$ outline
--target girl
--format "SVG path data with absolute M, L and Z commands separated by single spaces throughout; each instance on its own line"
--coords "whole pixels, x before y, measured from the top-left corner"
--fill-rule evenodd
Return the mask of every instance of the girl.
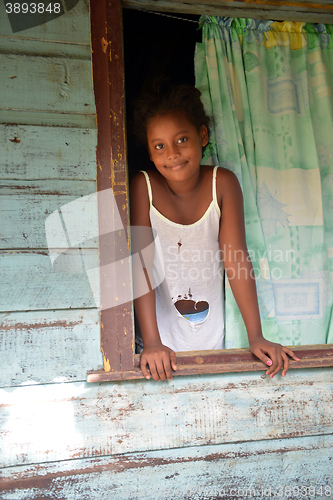
M 286 375 L 289 364 L 288 355 L 294 359 L 299 360 L 290 349 L 266 340 L 262 335 L 253 270 L 246 245 L 242 193 L 236 176 L 227 169 L 201 165 L 203 148 L 209 143 L 209 122 L 200 99 L 200 90 L 187 86 L 179 86 L 166 90 L 159 88 L 152 89 L 136 103 L 135 121 L 138 134 L 147 145 L 150 158 L 157 170 L 137 174 L 132 181 L 130 193 L 131 211 L 131 226 L 146 226 L 157 235 L 153 260 L 155 278 L 163 270 L 164 281 L 155 289 L 151 286 L 149 293 L 139 296 L 134 302 L 144 346 L 141 356 L 141 369 L 147 380 L 151 376 L 156 380 L 172 380 L 172 370 L 177 370 L 175 351 L 184 351 L 210 349 L 222 349 L 224 336 L 223 281 L 225 271 L 246 326 L 251 351 L 268 366 L 266 374 L 272 377 L 282 368 L 282 375 Z M 146 260 L 146 277 L 153 275 Z

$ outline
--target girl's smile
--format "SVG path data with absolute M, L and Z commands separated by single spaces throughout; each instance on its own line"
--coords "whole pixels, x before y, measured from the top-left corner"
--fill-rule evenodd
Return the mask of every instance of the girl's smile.
M 175 181 L 183 181 L 191 177 L 199 170 L 202 157 L 202 147 L 206 146 L 208 142 L 208 134 L 207 129 L 203 124 L 199 133 L 194 125 L 189 122 L 184 112 L 175 112 L 164 115 L 154 117 L 148 122 L 147 131 L 147 139 L 150 157 L 157 169 L 166 180 Z

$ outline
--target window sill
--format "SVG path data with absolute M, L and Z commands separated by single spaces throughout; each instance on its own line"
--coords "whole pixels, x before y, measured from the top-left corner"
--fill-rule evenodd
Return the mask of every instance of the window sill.
M 177 362 L 177 371 L 172 374 L 175 376 L 179 376 L 253 371 L 264 371 L 268 368 L 260 361 L 247 349 L 226 349 L 228 350 L 196 351 L 182 352 L 176 354 Z M 290 369 L 303 368 L 316 368 L 333 366 L 333 344 L 328 344 L 324 345 L 290 346 L 300 359 L 300 361 L 290 360 Z M 134 366 L 133 370 L 123 371 L 112 371 L 107 372 L 103 370 L 89 371 L 87 374 L 87 382 L 91 383 L 122 380 L 126 380 L 143 379 L 144 377 L 140 369 L 140 355 L 134 355 Z

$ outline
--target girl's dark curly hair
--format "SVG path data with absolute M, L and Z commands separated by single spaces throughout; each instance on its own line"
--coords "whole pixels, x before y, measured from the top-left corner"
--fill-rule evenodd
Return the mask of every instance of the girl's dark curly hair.
M 202 125 L 206 126 L 209 133 L 210 118 L 207 116 L 200 98 L 201 92 L 195 87 L 186 84 L 174 86 L 167 81 L 159 79 L 153 82 L 153 84 L 144 90 L 134 104 L 133 123 L 133 130 L 139 142 L 147 147 L 147 127 L 149 120 L 157 116 L 162 116 L 169 113 L 183 111 L 190 123 L 195 126 L 199 133 Z

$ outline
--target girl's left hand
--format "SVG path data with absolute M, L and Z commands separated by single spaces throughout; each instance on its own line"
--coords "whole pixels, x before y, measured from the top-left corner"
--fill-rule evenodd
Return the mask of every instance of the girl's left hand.
M 268 370 L 266 371 L 266 375 L 269 375 L 271 378 L 282 369 L 282 375 L 285 376 L 288 370 L 289 366 L 289 360 L 288 355 L 297 362 L 300 359 L 294 354 L 292 350 L 279 344 L 274 343 L 267 340 L 262 337 L 261 338 L 254 340 L 250 343 L 250 351 L 262 361 L 269 366 Z

